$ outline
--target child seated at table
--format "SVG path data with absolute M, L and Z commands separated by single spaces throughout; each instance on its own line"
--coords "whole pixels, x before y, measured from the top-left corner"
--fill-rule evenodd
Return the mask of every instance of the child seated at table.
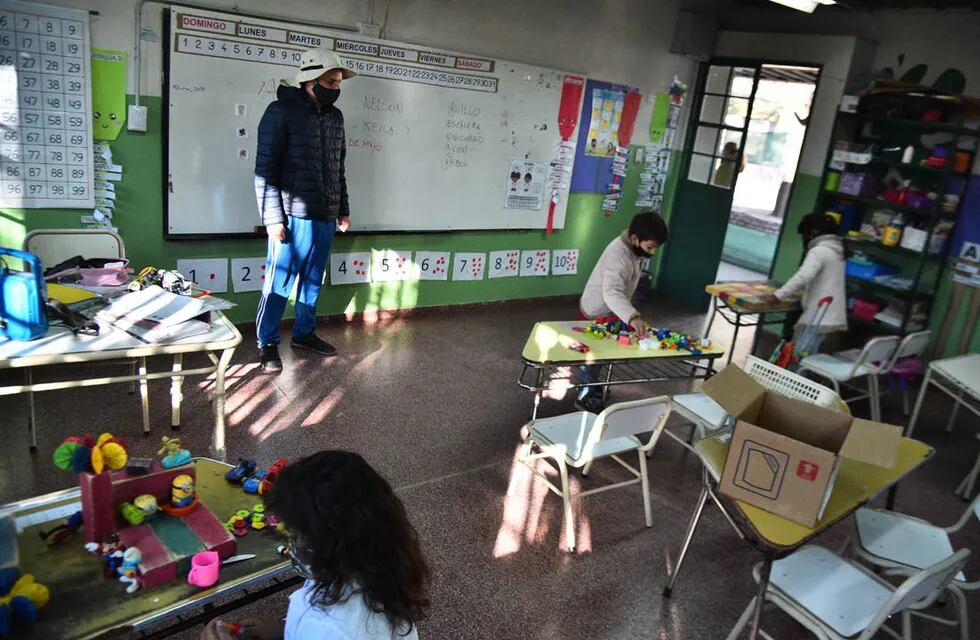
M 847 331 L 845 269 L 846 254 L 837 224 L 831 216 L 821 213 L 812 213 L 805 216 L 799 224 L 797 230 L 803 240 L 805 257 L 797 272 L 780 288 L 773 294 L 776 299 L 784 300 L 793 296 L 803 289 L 802 308 L 800 316 L 794 327 L 794 340 L 807 328 L 814 328 L 820 337 L 815 347 L 829 334 Z M 817 315 L 818 302 L 826 297 L 834 298 L 821 319 Z
M 290 595 L 285 622 L 242 623 L 242 637 L 252 640 L 318 640 L 324 638 L 356 638 L 368 640 L 418 640 L 417 622 L 423 618 L 429 605 L 428 588 L 430 573 L 420 548 L 417 533 L 409 521 L 404 506 L 391 487 L 359 454 L 343 451 L 323 451 L 287 465 L 280 473 L 267 502 L 268 509 L 281 517 L 290 534 L 289 553 L 295 569 L 306 579 L 304 586 Z M 227 623 L 212 619 L 203 632 L 200 640 L 234 640 Z
M 644 338 L 649 326 L 631 302 L 641 277 L 643 261 L 652 257 L 668 239 L 668 227 L 662 217 L 653 211 L 643 211 L 634 216 L 629 227 L 607 245 L 591 273 L 580 300 L 580 319 L 594 319 L 601 316 L 614 315 L 636 329 L 640 338 Z M 586 410 L 600 410 L 601 389 L 597 387 L 584 387 L 579 394 L 578 405 Z M 583 378 L 587 381 L 596 381 L 599 367 L 583 367 Z

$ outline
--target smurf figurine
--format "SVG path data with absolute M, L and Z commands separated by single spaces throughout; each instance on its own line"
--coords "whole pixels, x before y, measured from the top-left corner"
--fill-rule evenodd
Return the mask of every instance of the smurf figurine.
M 194 500 L 194 483 L 192 477 L 186 474 L 175 477 L 172 483 L 172 493 L 171 497 L 172 507 L 179 509 L 190 506 Z
M 122 557 L 122 565 L 118 568 L 119 582 L 130 583 L 126 590 L 127 593 L 133 593 L 140 588 L 140 571 L 139 567 L 142 560 L 142 555 L 139 549 L 135 547 L 129 547 L 124 553 Z
M 117 534 L 110 534 L 101 544 L 95 543 L 87 543 L 84 548 L 91 553 L 96 553 L 102 555 L 104 562 L 104 573 L 105 577 L 111 578 L 116 576 L 119 568 L 123 562 L 123 546 Z
M 191 453 L 186 449 L 181 448 L 181 439 L 164 436 L 162 438 L 163 447 L 156 454 L 161 457 L 161 465 L 165 468 L 172 468 L 186 464 L 191 461 Z

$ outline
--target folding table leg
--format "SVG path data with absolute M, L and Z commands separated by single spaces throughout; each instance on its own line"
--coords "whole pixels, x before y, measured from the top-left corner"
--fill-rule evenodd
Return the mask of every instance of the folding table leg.
M 911 418 L 905 430 L 904 437 L 911 437 L 919 415 L 931 378 L 931 368 L 927 368 L 926 374 L 922 382 L 920 390 L 914 406 Z
M 144 435 L 150 433 L 149 409 L 148 398 L 148 382 L 146 378 L 147 372 L 146 358 L 142 356 L 139 360 L 138 374 L 140 377 L 139 382 L 141 402 L 143 426 L 143 431 Z
M 30 441 L 29 444 L 29 450 L 35 453 L 37 449 L 36 428 L 36 419 L 34 397 L 34 392 L 30 389 L 27 393 L 28 409 L 28 429 Z M 25 384 L 29 387 L 33 385 L 33 377 L 31 368 L 25 368 Z
M 171 425 L 174 429 L 179 428 L 181 418 L 180 414 L 182 398 L 182 392 L 183 376 L 173 375 L 171 383 L 171 406 L 172 410 Z M 182 370 L 182 353 L 175 354 L 172 369 L 172 374 L 179 374 Z
M 735 347 L 737 343 L 738 334 L 741 326 L 741 314 L 735 311 L 735 318 L 734 331 L 731 346 L 730 344 L 729 351 L 727 361 L 728 364 L 731 364 L 734 353 Z
M 702 490 L 687 530 L 684 541 L 671 574 L 669 580 L 662 593 L 663 597 L 670 598 L 679 572 L 685 558 L 704 509 L 708 496 L 707 480 L 706 477 L 703 481 Z
M 543 387 L 545 375 L 545 371 L 544 367 L 538 367 L 536 375 L 535 392 L 530 420 L 535 421 L 543 392 Z
M 955 399 L 955 402 L 945 429 L 945 433 L 951 433 L 959 412 L 962 401 L 963 403 L 964 392 L 962 389 Z

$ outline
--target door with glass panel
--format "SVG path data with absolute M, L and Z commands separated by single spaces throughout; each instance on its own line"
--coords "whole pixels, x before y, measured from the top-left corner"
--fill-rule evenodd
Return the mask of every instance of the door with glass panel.
M 722 253 L 735 184 L 742 167 L 744 143 L 761 64 L 713 60 L 701 65 L 696 92 L 686 136 L 681 172 L 671 211 L 670 234 L 658 281 L 658 292 L 691 306 L 705 308 L 709 299 L 703 288 L 714 281 Z

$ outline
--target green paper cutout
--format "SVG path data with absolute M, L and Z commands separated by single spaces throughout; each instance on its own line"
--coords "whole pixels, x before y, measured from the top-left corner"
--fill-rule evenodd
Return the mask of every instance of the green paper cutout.
M 655 98 L 650 125 L 650 138 L 652 143 L 659 143 L 663 136 L 667 127 L 668 118 L 669 114 L 670 98 L 669 94 L 657 94 Z
M 97 140 L 113 141 L 118 137 L 126 117 L 126 67 L 127 53 L 120 51 L 92 49 L 91 56 L 93 131 L 93 137 Z

